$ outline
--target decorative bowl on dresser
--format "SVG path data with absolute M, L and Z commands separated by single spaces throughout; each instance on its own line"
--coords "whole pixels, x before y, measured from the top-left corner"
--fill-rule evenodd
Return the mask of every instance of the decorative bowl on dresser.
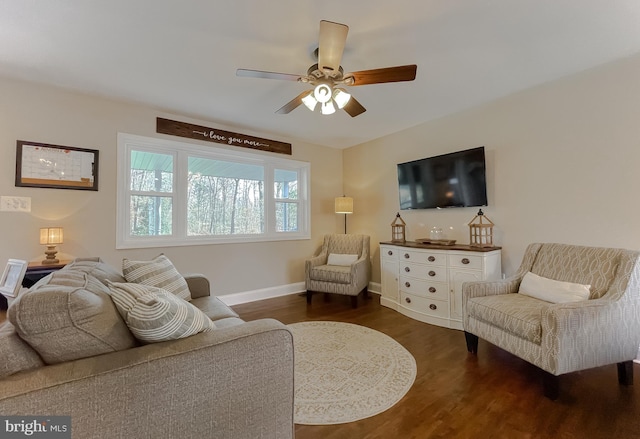
M 394 242 L 380 242 L 382 304 L 416 320 L 445 327 L 462 330 L 462 284 L 469 281 L 498 280 L 501 276 L 501 247 L 474 247 L 467 245 L 442 245 L 413 242 L 398 243 Z

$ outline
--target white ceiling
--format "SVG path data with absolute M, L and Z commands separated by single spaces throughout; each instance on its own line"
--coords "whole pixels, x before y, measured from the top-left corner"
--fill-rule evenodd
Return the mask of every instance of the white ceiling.
M 240 128 L 275 140 L 290 141 L 299 140 L 339 148 L 355 145 L 545 82 L 640 52 L 640 0 L 396 0 L 342 1 L 274 0 L 179 0 L 0 0 L 0 75 L 47 83 L 88 93 L 147 103 L 161 110 Z M 317 46 L 320 19 L 344 23 L 350 27 L 342 63 L 346 72 L 417 63 L 417 76 L 414 82 L 368 85 L 349 89 L 367 111 L 354 119 L 342 110 L 330 116 L 312 113 L 302 105 L 286 116 L 274 112 L 309 86 L 294 82 L 236 77 L 237 67 L 303 75 L 315 61 L 311 53 Z

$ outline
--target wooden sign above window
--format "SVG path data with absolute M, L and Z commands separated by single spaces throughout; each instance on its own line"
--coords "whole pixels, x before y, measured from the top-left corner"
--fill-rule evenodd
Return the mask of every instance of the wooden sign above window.
M 290 155 L 292 154 L 292 149 L 291 144 L 267 139 L 250 136 L 211 128 L 167 119 L 161 118 L 157 118 L 157 125 L 156 129 L 157 133 L 167 134 L 182 137 L 213 142 L 216 143 L 242 147 Z

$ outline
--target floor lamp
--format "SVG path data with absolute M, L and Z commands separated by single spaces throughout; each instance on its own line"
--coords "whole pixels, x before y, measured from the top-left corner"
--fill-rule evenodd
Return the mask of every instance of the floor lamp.
M 347 215 L 353 213 L 353 198 L 344 196 L 335 198 L 335 214 L 344 214 L 345 218 L 344 219 L 344 233 L 347 234 Z

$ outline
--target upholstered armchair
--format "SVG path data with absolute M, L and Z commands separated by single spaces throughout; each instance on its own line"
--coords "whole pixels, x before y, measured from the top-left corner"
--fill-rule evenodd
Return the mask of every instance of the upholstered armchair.
M 305 272 L 307 295 L 307 303 L 311 303 L 313 292 L 331 293 L 351 296 L 352 306 L 357 308 L 357 297 L 362 290 L 367 298 L 367 290 L 370 279 L 371 267 L 369 254 L 370 250 L 370 237 L 366 235 L 340 234 L 329 234 L 325 236 L 319 254 L 305 261 Z
M 544 394 L 551 399 L 559 397 L 558 376 L 572 372 L 617 363 L 619 384 L 630 385 L 633 381 L 633 359 L 637 356 L 640 343 L 640 252 L 620 249 L 587 247 L 559 244 L 529 244 L 517 274 L 505 280 L 490 282 L 471 282 L 463 284 L 463 321 L 468 351 L 477 355 L 479 337 L 543 369 Z M 585 297 L 563 303 L 563 290 L 568 284 L 572 287 L 578 284 L 586 289 Z M 527 282 L 527 287 L 523 288 L 523 279 L 533 279 L 530 272 L 543 278 L 544 282 L 562 281 L 538 291 Z M 532 296 L 540 293 L 547 301 Z M 561 286 L 556 295 L 556 284 Z

